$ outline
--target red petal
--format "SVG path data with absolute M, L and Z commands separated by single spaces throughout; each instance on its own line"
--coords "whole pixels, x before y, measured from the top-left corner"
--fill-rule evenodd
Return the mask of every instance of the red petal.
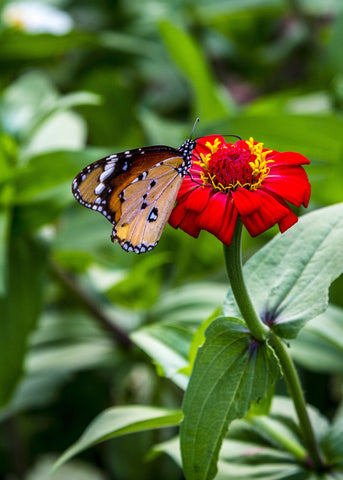
M 185 208 L 186 202 L 185 203 L 186 197 L 183 198 L 185 199 L 180 199 L 172 211 L 168 221 L 172 227 L 177 228 L 178 228 L 180 224 L 188 213 L 187 208 Z
M 198 237 L 201 230 L 196 224 L 197 214 L 196 212 L 187 212 L 187 214 L 178 226 L 180 228 L 185 232 L 194 237 L 194 239 Z
M 217 232 L 221 229 L 225 215 L 227 200 L 231 198 L 221 192 L 218 192 L 210 196 L 208 203 L 206 207 L 200 214 L 197 218 L 197 223 L 199 227 L 208 231 L 216 235 Z
M 241 216 L 249 215 L 255 212 L 260 208 L 261 204 L 260 198 L 258 195 L 258 191 L 251 191 L 241 187 L 236 190 L 231 192 L 233 200 L 238 211 Z
M 219 138 L 220 144 L 225 145 L 226 143 L 225 138 L 219 135 L 210 135 L 208 136 L 197 139 L 197 145 L 195 150 L 198 154 L 202 153 L 205 155 L 209 153 L 210 151 L 209 147 L 205 146 L 208 141 L 212 146 L 217 138 L 218 140 Z
M 289 215 L 290 209 L 281 199 L 279 200 L 273 196 L 262 190 L 256 190 L 258 191 L 249 193 L 254 194 L 260 199 L 260 206 L 258 210 L 247 215 L 241 214 L 242 221 L 250 234 L 253 237 L 267 230 L 280 221 Z M 236 201 L 235 203 L 237 207 Z
M 221 229 L 216 235 L 219 240 L 226 245 L 230 245 L 238 217 L 238 212 L 231 198 L 227 203 L 227 208 L 225 214 L 224 221 Z
M 298 218 L 295 213 L 294 213 L 291 209 L 288 214 L 288 215 L 283 218 L 278 222 L 279 228 L 281 233 L 283 233 L 295 224 L 298 220 Z
M 211 190 L 210 188 L 206 187 L 198 187 L 189 193 L 186 200 L 186 208 L 189 210 L 197 212 L 198 214 L 203 211 L 206 206 L 207 206 L 209 197 Z
M 298 153 L 294 152 L 284 152 L 280 153 L 276 153 L 276 154 L 271 156 L 267 156 L 268 161 L 272 159 L 275 162 L 268 165 L 272 168 L 273 164 L 284 165 L 288 165 L 292 166 L 306 164 L 310 164 L 311 162 L 304 156 Z
M 193 182 L 192 183 L 191 179 L 184 179 L 184 180 L 180 188 L 177 196 L 177 200 L 179 200 L 183 198 L 185 196 L 189 197 L 188 196 L 191 192 L 199 188 L 199 186 Z
M 263 181 L 261 189 L 270 191 L 283 198 L 287 201 L 299 207 L 301 204 L 308 205 L 311 189 L 306 173 L 302 167 L 292 167 L 276 165 L 271 168 L 270 172 Z
M 197 212 L 193 212 L 187 209 L 187 205 L 188 197 L 184 196 L 177 204 L 172 211 L 168 221 L 170 225 L 174 228 L 180 228 L 193 237 L 197 238 L 200 232 L 200 228 L 196 224 Z

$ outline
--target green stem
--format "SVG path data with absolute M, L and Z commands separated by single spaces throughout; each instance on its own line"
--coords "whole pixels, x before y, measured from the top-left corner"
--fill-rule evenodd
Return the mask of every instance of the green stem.
M 262 321 L 257 314 L 249 296 L 245 283 L 243 275 L 241 246 L 242 228 L 242 223 L 240 219 L 237 222 L 232 240 L 230 246 L 224 246 L 224 252 L 227 270 L 234 296 L 243 317 L 253 337 L 260 341 L 268 340 L 278 358 L 281 365 L 289 393 L 293 401 L 298 418 L 303 437 L 312 465 L 319 468 L 323 467 L 323 463 L 311 423 L 306 408 L 305 400 L 298 375 L 292 360 L 284 344 Z
M 238 219 L 230 246 L 224 245 L 224 253 L 227 270 L 231 286 L 235 299 L 243 317 L 247 324 L 251 333 L 256 339 L 261 341 L 265 340 L 269 332 L 269 328 L 265 325 L 263 323 L 257 314 L 249 296 L 244 280 L 242 265 L 241 240 L 242 234 L 242 223 L 240 219 Z
M 304 441 L 314 466 L 321 467 L 324 465 L 308 414 L 304 396 L 297 371 L 285 345 L 280 338 L 276 336 L 273 332 L 270 332 L 269 339 L 269 343 L 273 348 L 280 362 L 282 369 L 289 393 L 293 401 L 298 418 Z

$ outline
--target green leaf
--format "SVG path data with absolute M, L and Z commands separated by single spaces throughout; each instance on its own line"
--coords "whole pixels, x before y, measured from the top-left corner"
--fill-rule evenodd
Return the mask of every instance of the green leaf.
M 118 361 L 118 355 L 108 334 L 101 329 L 91 316 L 82 311 L 78 312 L 70 312 L 66 309 L 53 311 L 49 309 L 40 316 L 38 328 L 30 335 L 28 352 L 26 353 L 24 365 L 24 374 L 15 390 L 10 402 L 0 412 L 0 419 L 20 413 L 33 408 L 42 408 L 47 406 L 55 399 L 58 392 L 65 383 L 69 381 L 74 373 L 79 371 L 103 368 L 115 368 Z
M 180 440 L 178 436 L 171 439 L 161 443 L 154 445 L 148 455 L 149 460 L 155 459 L 159 454 L 163 452 L 170 456 L 179 467 L 182 468 L 182 464 L 180 448 Z
M 16 236 L 13 227 L 9 245 L 8 270 L 8 285 L 6 296 L 0 299 L 0 309 L 2 313 L 0 344 L 0 405 L 6 404 L 23 371 L 23 362 L 28 336 L 35 327 L 41 309 L 42 299 L 43 276 L 46 262 L 46 256 L 45 247 L 25 236 Z
M 117 50 L 122 52 L 125 54 L 132 54 L 140 56 L 144 55 L 145 56 L 155 59 L 159 54 L 159 49 L 156 45 L 156 43 L 140 36 L 136 36 L 130 35 L 117 31 L 107 31 L 99 33 L 99 41 L 101 45 L 111 50 Z
M 267 391 L 267 392 L 264 398 L 260 398 L 254 401 L 251 406 L 248 412 L 247 417 L 251 417 L 251 418 L 255 416 L 267 415 L 269 413 L 275 393 L 275 386 L 276 385 L 272 384 Z
M 65 205 L 58 204 L 53 201 L 58 199 L 46 198 L 31 204 L 23 205 L 17 207 L 17 217 L 19 222 L 18 225 L 18 233 L 32 233 L 44 225 L 54 223 L 60 215 L 65 207 Z M 55 192 L 59 191 L 56 188 Z
M 49 121 L 50 124 L 56 125 L 56 118 L 52 121 L 50 117 L 62 118 L 65 116 L 57 115 L 74 107 L 85 105 L 99 105 L 101 102 L 101 97 L 93 93 L 84 91 L 76 92 L 62 96 L 49 103 L 45 109 L 36 114 L 32 121 L 32 125 L 27 130 L 25 136 L 27 142 L 32 142 L 32 137 L 37 136 L 40 129 L 44 133 L 40 132 L 40 136 L 44 135 L 48 128 L 45 124 Z M 64 126 L 65 132 L 65 136 L 68 132 L 69 124 Z M 57 144 L 62 146 L 61 141 Z M 38 143 L 36 138 L 34 143 Z M 63 139 L 63 144 L 65 144 L 65 139 Z
M 74 208 L 64 215 L 61 219 L 57 233 L 53 245 L 55 255 L 59 258 L 66 258 L 71 257 L 70 262 L 67 261 L 67 265 L 79 264 L 78 258 L 82 263 L 86 261 L 86 258 L 91 259 L 101 255 L 106 248 L 115 250 L 115 254 L 118 255 L 120 250 L 116 245 L 112 245 L 110 240 L 111 226 L 106 218 L 96 212 L 92 212 L 78 204 L 74 201 Z M 71 200 L 75 200 L 72 196 L 70 189 Z
M 39 458 L 34 465 L 30 468 L 30 472 L 25 476 L 25 480 L 64 480 L 68 479 L 81 480 L 104 480 L 105 478 L 103 473 L 100 468 L 96 467 L 88 462 L 86 462 L 79 460 L 74 460 L 63 466 L 52 474 L 51 469 L 56 460 L 56 455 L 44 454 L 39 456 Z
M 30 136 L 24 144 L 21 152 L 21 156 L 25 161 L 31 157 L 45 152 L 67 150 L 80 150 L 85 146 L 87 134 L 87 128 L 84 119 L 77 113 L 69 111 L 58 111 L 47 116 L 45 122 Z
M 265 396 L 269 387 L 276 381 L 280 374 L 279 366 L 272 350 L 266 343 L 257 343 L 250 336 L 246 326 L 241 320 L 232 318 L 219 318 L 212 322 L 206 332 L 206 340 L 198 353 L 183 404 L 184 419 L 181 425 L 181 448 L 185 475 L 188 480 L 209 480 L 215 477 L 217 469 L 216 464 L 223 439 L 231 422 L 235 419 L 243 417 L 247 412 L 252 402 L 258 398 Z
M 10 402 L 6 404 L 6 406 L 0 409 L 0 421 L 1 421 L 28 410 L 43 408 L 55 401 L 58 393 L 64 384 L 71 380 L 72 375 L 70 370 L 57 370 L 52 369 L 39 372 L 26 373 L 17 386 L 13 394 Z
M 205 339 L 205 332 L 208 327 L 214 320 L 216 318 L 221 314 L 221 307 L 218 307 L 211 316 L 202 323 L 195 333 L 192 339 L 191 345 L 189 351 L 189 365 L 185 368 L 182 369 L 182 372 L 188 375 L 190 375 L 192 371 L 198 350 L 199 347 L 204 343 Z
M 278 449 L 273 445 L 267 445 L 261 441 L 260 442 L 247 439 L 243 441 L 237 440 L 224 439 L 220 459 L 218 463 L 218 473 L 214 480 L 252 480 L 256 479 L 271 480 L 277 480 L 293 478 L 293 475 L 300 474 L 302 480 L 305 480 L 304 469 L 294 463 L 294 458 L 289 454 Z M 173 439 L 156 445 L 150 454 L 150 458 L 154 458 L 159 454 L 163 452 L 170 456 L 181 468 L 181 459 L 179 445 L 179 438 Z M 254 432 L 249 431 L 250 435 Z
M 301 217 L 296 225 L 283 234 L 279 234 L 247 262 L 244 268 L 247 285 L 256 310 L 264 321 L 268 322 L 279 336 L 286 338 L 295 338 L 301 328 L 311 319 L 324 312 L 328 304 L 328 289 L 333 280 L 341 274 L 343 266 L 343 250 L 342 246 L 343 228 L 343 204 L 338 204 L 333 206 L 315 211 Z M 231 290 L 230 289 L 223 309 L 224 315 L 240 315 Z
M 192 325 L 197 328 L 205 319 L 209 317 L 216 308 L 223 303 L 227 290 L 227 284 L 216 282 L 199 282 L 185 285 L 167 291 L 153 307 L 149 313 L 152 321 L 158 321 L 162 319 L 165 321 L 181 323 L 187 325 Z
M 16 195 L 15 199 L 17 204 L 22 203 L 26 203 L 32 200 L 35 202 L 40 194 L 54 188 L 63 183 L 68 183 L 68 188 L 70 192 L 69 201 L 73 200 L 71 189 L 71 181 L 81 168 L 92 161 L 97 157 L 98 153 L 88 149 L 75 151 L 70 150 L 46 153 L 42 153 L 30 159 L 28 165 L 23 168 L 17 170 L 13 177 L 13 184 L 16 190 Z M 61 204 L 61 199 L 56 199 L 56 204 Z M 69 199 L 63 199 L 63 206 Z
M 160 369 L 160 373 L 172 379 L 180 388 L 185 389 L 188 382 L 188 377 L 191 371 L 198 347 L 204 340 L 204 331 L 219 312 L 218 305 L 222 303 L 227 287 L 219 283 L 199 282 L 172 289 L 165 293 L 151 309 L 149 313 L 154 323 L 131 334 L 132 339 L 152 358 Z M 198 331 L 193 335 L 199 324 L 201 325 Z M 216 314 L 210 314 L 216 308 Z M 203 322 L 206 317 L 210 317 L 207 321 Z
M 341 468 L 343 468 L 343 418 L 341 417 L 333 424 L 331 428 L 327 434 L 324 438 L 322 443 L 323 449 L 330 464 L 337 465 Z
M 281 0 L 231 0 L 227 2 L 223 2 L 222 0 L 214 0 L 210 4 L 204 0 L 202 0 L 196 3 L 197 14 L 201 17 L 203 21 L 213 21 L 217 16 L 222 22 L 224 18 L 233 16 L 239 13 L 250 15 L 258 14 L 259 11 L 263 11 L 265 10 L 269 12 L 274 10 L 281 11 L 283 4 Z
M 156 302 L 160 288 L 162 278 L 162 268 L 169 260 L 169 256 L 165 251 L 154 255 L 141 258 L 140 261 L 134 264 L 126 276 L 105 292 L 111 301 L 131 308 L 148 308 Z M 149 277 L 149 282 L 146 281 Z
M 82 80 L 82 88 L 96 92 L 104 101 L 94 109 L 94 105 L 84 106 L 78 109 L 87 122 L 89 133 L 89 143 L 93 145 L 98 145 L 102 147 L 108 145 L 106 156 L 110 153 L 141 145 L 147 140 L 142 138 L 142 134 L 137 122 L 133 120 L 131 113 L 133 109 L 137 108 L 136 102 L 135 89 L 133 83 L 124 72 L 108 66 L 103 68 L 91 69 Z M 155 144 L 163 143 L 160 138 Z M 136 48 L 140 46 L 140 41 L 137 41 Z M 116 115 L 112 115 L 115 110 Z M 117 32 L 113 32 L 115 36 Z
M 202 120 L 214 120 L 226 117 L 230 109 L 228 98 L 221 96 L 209 68 L 199 47 L 188 33 L 165 21 L 160 23 L 160 32 L 172 58 L 190 82 L 194 93 L 194 111 Z
M 2 32 L 1 39 L 3 47 L 0 52 L 0 59 L 7 62 L 15 60 L 20 62 L 25 61 L 33 62 L 38 60 L 43 61 L 48 59 L 50 63 L 53 58 L 59 58 L 64 53 L 74 48 L 88 48 L 98 44 L 98 39 L 94 34 L 80 31 L 74 32 L 64 35 L 56 35 L 47 33 L 35 34 L 27 33 L 18 29 L 9 29 Z
M 245 480 L 261 479 L 266 480 L 288 480 L 292 478 L 311 479 L 328 478 L 314 475 L 306 465 L 306 450 L 302 443 L 302 435 L 299 429 L 297 416 L 290 398 L 276 396 L 273 400 L 271 412 L 268 416 L 233 421 L 229 431 L 223 442 L 219 458 L 217 480 L 226 480 L 230 479 Z M 154 446 L 149 458 L 152 458 L 163 452 L 167 454 L 181 467 L 181 457 L 178 437 L 172 439 Z M 330 431 L 327 420 L 316 411 L 312 406 L 307 406 L 318 442 L 324 443 Z M 341 448 L 337 441 L 340 438 L 336 438 L 336 448 Z
M 343 373 L 343 309 L 330 304 L 326 312 L 309 321 L 301 331 L 296 339 L 291 342 L 291 347 L 290 352 L 292 356 L 299 364 L 312 371 L 330 373 Z M 312 352 L 316 352 L 314 356 Z
M 84 146 L 86 133 L 85 121 L 75 113 L 67 111 L 73 107 L 84 105 L 99 105 L 100 97 L 92 92 L 76 92 L 62 96 L 58 94 L 48 77 L 41 73 L 34 72 L 22 76 L 4 92 L 0 101 L 0 121 L 5 131 L 20 138 L 23 144 L 21 155 L 26 157 L 47 150 L 75 149 Z
M 181 422 L 182 412 L 178 410 L 171 410 L 162 408 L 143 406 L 124 406 L 122 407 L 116 407 L 107 409 L 94 419 L 77 442 L 72 445 L 59 459 L 53 468 L 56 469 L 68 460 L 82 451 L 103 441 L 112 438 L 130 433 L 146 430 L 167 427 L 177 425 Z
M 58 94 L 51 82 L 48 76 L 39 72 L 32 72 L 23 75 L 9 86 L 4 92 L 1 97 L 0 106 L 0 121 L 4 131 L 11 135 L 20 137 L 31 128 L 36 118 L 43 114 L 57 98 Z
M 328 56 L 333 65 L 334 69 L 337 76 L 342 75 L 343 71 L 343 62 L 342 57 L 339 53 L 340 49 L 340 45 L 342 45 L 343 37 L 342 30 L 343 32 L 343 11 L 341 8 L 335 19 L 330 40 L 328 46 Z
M 169 322 L 158 322 L 154 324 L 140 329 L 131 335 L 132 340 L 153 359 L 159 368 L 159 373 L 173 380 L 180 388 L 185 389 L 188 382 L 187 376 L 180 372 L 187 364 L 189 346 L 192 338 L 192 331 L 184 326 Z

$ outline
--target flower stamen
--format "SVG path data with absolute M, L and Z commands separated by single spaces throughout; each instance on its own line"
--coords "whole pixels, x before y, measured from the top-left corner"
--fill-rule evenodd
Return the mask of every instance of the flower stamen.
M 208 154 L 200 153 L 200 159 L 195 161 L 194 164 L 199 165 L 201 169 L 199 173 L 204 186 L 210 186 L 217 190 L 228 192 L 231 190 L 235 190 L 239 187 L 245 188 L 251 190 L 257 190 L 270 171 L 268 164 L 274 160 L 267 160 L 268 155 L 273 150 L 263 150 L 263 143 L 254 143 L 253 137 L 246 141 L 239 141 L 234 144 L 222 144 L 219 138 L 215 138 L 214 142 L 207 141 L 205 145 L 210 151 Z

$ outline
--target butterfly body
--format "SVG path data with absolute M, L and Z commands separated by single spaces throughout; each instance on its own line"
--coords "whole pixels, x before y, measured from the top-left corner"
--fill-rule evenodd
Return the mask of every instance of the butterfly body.
M 187 140 L 177 149 L 167 146 L 159 145 L 129 150 L 108 156 L 91 164 L 83 169 L 75 178 L 72 184 L 72 192 L 76 199 L 86 207 L 99 212 L 107 218 L 113 225 L 111 240 L 119 243 L 124 250 L 138 253 L 143 253 L 152 249 L 156 246 L 169 217 L 183 179 L 190 171 L 192 154 L 197 142 L 193 140 Z

